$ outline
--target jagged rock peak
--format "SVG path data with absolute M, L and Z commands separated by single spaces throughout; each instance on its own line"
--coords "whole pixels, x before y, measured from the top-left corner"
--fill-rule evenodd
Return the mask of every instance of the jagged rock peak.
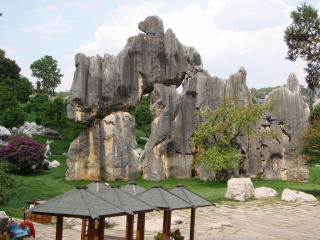
M 294 92 L 300 92 L 300 89 L 299 82 L 296 75 L 294 74 L 296 73 L 290 73 L 288 79 L 287 78 L 287 82 L 286 86 L 289 91 Z
M 163 35 L 164 33 L 164 28 L 163 23 L 160 17 L 156 16 L 149 16 L 143 21 L 142 21 L 138 24 L 138 28 L 143 32 L 147 34 L 154 35 Z
M 194 68 L 202 65 L 200 54 L 193 48 L 182 45 L 170 28 L 164 33 L 162 20 L 156 16 L 148 17 L 138 25 L 139 29 L 144 32 L 129 38 L 126 45 L 122 51 L 116 56 L 105 54 L 103 58 L 99 56 L 93 57 L 88 57 L 83 54 L 78 53 L 75 58 L 75 64 L 76 68 L 68 102 L 68 118 L 77 122 L 87 123 L 97 118 L 101 118 L 115 111 L 128 111 L 136 107 L 139 103 L 141 96 L 146 93 L 151 93 L 156 83 L 163 84 L 169 86 L 173 85 L 180 86 L 187 73 L 193 71 Z

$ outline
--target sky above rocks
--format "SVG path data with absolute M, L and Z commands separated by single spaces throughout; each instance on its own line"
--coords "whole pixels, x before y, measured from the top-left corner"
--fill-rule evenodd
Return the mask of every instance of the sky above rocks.
M 61 70 L 64 75 L 62 83 L 57 90 L 62 91 L 70 89 L 72 82 L 74 70 L 74 56 L 78 51 L 90 56 L 107 53 L 115 55 L 123 48 L 128 38 L 139 33 L 137 24 L 150 15 L 158 15 L 163 19 L 165 29 L 171 28 L 183 45 L 195 47 L 201 54 L 204 66 L 212 76 L 227 78 L 231 74 L 238 71 L 241 66 L 245 67 L 247 71 L 247 86 L 257 88 L 284 85 L 290 72 L 295 72 L 300 82 L 305 85 L 303 68 L 305 64 L 301 61 L 291 62 L 285 59 L 287 49 L 284 39 L 284 30 L 290 23 L 290 12 L 304 1 L 296 0 L 202 0 L 195 1 L 185 0 L 78 0 L 2 0 L 0 6 L 0 11 L 4 14 L 0 19 L 0 48 L 5 50 L 9 58 L 14 58 L 22 70 L 22 74 L 26 76 L 34 83 L 35 79 L 31 76 L 29 65 L 34 61 L 45 55 L 50 55 L 57 59 Z M 311 5 L 320 10 L 320 0 L 307 0 Z

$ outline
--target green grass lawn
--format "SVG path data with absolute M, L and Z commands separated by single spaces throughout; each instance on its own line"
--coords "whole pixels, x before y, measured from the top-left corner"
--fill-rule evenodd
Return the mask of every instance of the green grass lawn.
M 8 215 L 21 218 L 23 215 L 23 207 L 25 206 L 25 202 L 37 197 L 45 197 L 45 199 L 49 199 L 65 192 L 77 186 L 82 186 L 91 182 L 89 181 L 67 181 L 63 179 L 65 178 L 66 164 L 65 157 L 61 154 L 67 151 L 69 144 L 68 142 L 56 140 L 51 146 L 51 151 L 54 155 L 50 156 L 49 160 L 58 160 L 61 164 L 61 166 L 55 169 L 43 170 L 38 170 L 29 174 L 23 175 L 23 179 L 25 186 L 25 190 L 21 192 L 20 196 L 10 200 L 5 206 L 0 206 L 0 210 L 6 211 Z M 168 179 L 160 181 L 148 181 L 137 177 L 136 182 L 141 186 L 147 188 L 160 184 L 165 188 L 171 188 L 178 184 L 183 184 L 191 190 L 197 193 L 210 201 L 214 202 L 223 200 L 227 185 L 226 181 L 212 182 L 204 182 L 195 178 L 187 179 Z M 309 182 L 292 182 L 272 180 L 267 181 L 267 180 L 254 179 L 252 180 L 255 187 L 262 187 L 260 186 L 270 187 L 276 190 L 280 195 L 283 189 L 286 188 L 294 189 L 313 194 L 320 200 L 320 167 L 314 167 L 310 169 L 310 178 Z M 121 181 L 111 182 L 109 183 L 122 186 L 128 183 Z M 47 138 L 41 137 L 36 137 L 36 139 L 42 143 L 44 143 Z

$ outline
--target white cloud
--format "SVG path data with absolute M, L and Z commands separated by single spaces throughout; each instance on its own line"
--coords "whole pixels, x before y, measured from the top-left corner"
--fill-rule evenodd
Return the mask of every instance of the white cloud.
M 43 6 L 39 8 L 33 10 L 32 13 L 37 14 L 45 14 L 56 11 L 58 9 L 56 5 L 50 4 Z
M 60 16 L 55 16 L 50 18 L 46 21 L 40 24 L 38 24 L 31 26 L 23 28 L 22 31 L 23 32 L 28 34 L 31 35 L 32 39 L 39 40 L 47 39 L 48 38 L 53 36 L 62 34 L 70 32 L 72 29 L 72 22 Z
M 142 21 L 146 16 L 150 15 L 154 15 L 157 10 L 161 8 L 161 4 L 155 3 L 143 3 L 137 7 L 129 6 L 124 7 L 120 8 L 117 12 L 113 13 L 111 17 L 107 19 L 107 22 L 98 28 L 95 33 L 94 39 L 88 40 L 79 46 L 79 51 L 84 53 L 88 55 L 94 55 L 98 54 L 103 55 L 107 53 L 116 55 L 125 45 L 128 38 L 135 35 L 139 32 L 138 27 L 138 22 Z
M 73 11 L 75 11 L 80 14 L 84 14 L 94 10 L 100 6 L 101 6 L 104 1 L 102 0 L 60 0 L 59 3 L 63 7 L 71 9 Z
M 243 65 L 248 71 L 247 85 L 257 88 L 284 84 L 290 72 L 296 72 L 302 84 L 304 76 L 303 68 L 305 64 L 301 61 L 293 63 L 285 59 L 287 49 L 283 39 L 283 31 L 290 22 L 290 12 L 297 6 L 282 0 L 212 0 L 203 5 L 196 3 L 191 3 L 174 10 L 168 9 L 166 4 L 151 2 L 144 2 L 137 7 L 126 6 L 113 13 L 96 31 L 94 37 L 80 44 L 79 51 L 89 55 L 117 54 L 124 46 L 127 38 L 139 33 L 137 26 L 138 22 L 143 20 L 149 15 L 159 15 L 162 19 L 166 28 L 172 28 L 179 40 L 186 46 L 193 46 L 200 52 L 206 69 L 213 75 L 226 78 L 232 73 L 236 72 Z

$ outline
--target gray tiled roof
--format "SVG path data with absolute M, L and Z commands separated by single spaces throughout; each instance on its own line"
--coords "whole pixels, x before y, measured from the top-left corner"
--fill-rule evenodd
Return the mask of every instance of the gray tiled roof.
M 38 213 L 48 214 L 53 215 L 78 216 L 85 216 L 93 218 L 97 218 L 100 216 L 112 216 L 117 215 L 134 214 L 130 210 L 122 208 L 115 204 L 111 202 L 104 200 L 88 191 L 89 190 L 81 189 L 74 189 L 47 201 L 46 202 L 35 207 L 30 209 L 29 212 Z
M 176 187 L 170 190 L 170 192 L 178 196 L 188 202 L 194 207 L 199 207 L 210 206 L 213 204 L 200 196 L 189 190 L 183 186 L 181 185 L 177 185 Z
M 193 206 L 192 205 L 178 196 L 173 194 L 159 186 L 156 186 L 137 195 L 137 197 L 138 197 L 144 201 L 157 207 L 163 209 L 167 209 L 172 210 L 177 209 L 190 208 Z
M 102 199 L 109 201 L 120 207 L 136 213 L 137 212 L 151 211 L 157 209 L 157 208 L 152 205 L 129 193 L 117 187 L 112 186 L 112 187 L 101 190 L 103 191 L 95 192 L 91 192 L 94 194 L 98 196 Z
M 146 189 L 138 185 L 133 182 L 132 182 L 120 188 L 123 190 L 131 194 L 132 195 L 136 195 L 141 193 L 145 191 L 146 191 Z
M 103 183 L 99 182 L 93 182 L 87 185 L 87 190 L 92 191 L 90 192 L 95 192 L 100 191 L 107 188 L 109 188 L 111 187 Z

